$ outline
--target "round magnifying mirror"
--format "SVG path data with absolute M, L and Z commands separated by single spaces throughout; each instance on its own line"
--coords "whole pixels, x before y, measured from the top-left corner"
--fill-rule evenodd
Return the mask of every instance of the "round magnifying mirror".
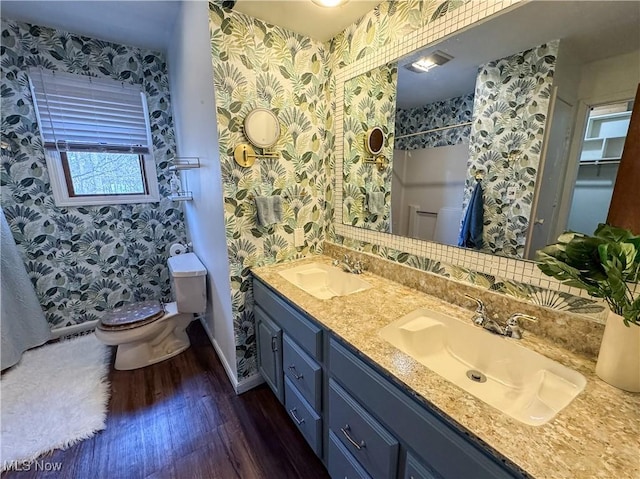
M 383 130 L 379 127 L 374 127 L 367 132 L 366 139 L 366 146 L 369 153 L 373 155 L 377 155 L 381 153 L 383 149 L 384 145 L 385 137 Z
M 262 108 L 257 108 L 248 113 L 244 121 L 244 131 L 246 136 L 253 145 L 260 148 L 268 148 L 275 144 L 280 135 L 280 127 L 276 116 L 272 111 Z

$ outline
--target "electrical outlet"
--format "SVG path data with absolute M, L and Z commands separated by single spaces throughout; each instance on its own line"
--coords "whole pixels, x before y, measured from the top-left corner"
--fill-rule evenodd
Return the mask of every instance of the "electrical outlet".
M 301 227 L 294 229 L 294 246 L 296 247 L 300 247 L 304 246 L 305 240 L 304 233 L 304 229 Z
M 506 198 L 509 200 L 514 200 L 516 197 L 516 193 L 517 195 L 518 188 L 514 186 L 507 188 Z

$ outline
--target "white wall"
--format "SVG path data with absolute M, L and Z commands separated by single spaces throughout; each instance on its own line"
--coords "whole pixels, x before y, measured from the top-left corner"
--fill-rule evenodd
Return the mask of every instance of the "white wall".
M 441 208 L 449 207 L 462 209 L 463 197 L 469 146 L 468 142 L 464 142 L 457 145 L 406 151 L 395 150 L 393 163 L 394 173 L 392 204 L 394 227 L 394 234 L 408 235 L 409 221 L 409 205 L 418 205 L 420 210 L 438 213 Z M 428 240 L 432 239 L 435 228 L 436 216 L 426 215 L 419 217 L 416 237 Z
M 564 193 L 558 213 L 554 238 L 567 228 L 570 212 L 573 202 L 573 190 L 578 176 L 579 160 L 590 105 L 596 105 L 629 99 L 635 96 L 637 86 L 640 81 L 640 50 L 582 65 L 577 97 L 578 107 L 569 156 L 569 163 L 564 182 Z
M 630 98 L 634 97 L 640 78 L 640 50 L 634 52 L 609 58 L 584 65 L 581 72 L 581 79 L 578 91 L 578 98 L 589 103 L 610 101 L 610 98 L 626 97 L 630 94 Z
M 193 201 L 183 203 L 188 233 L 195 252 L 208 270 L 208 309 L 202 322 L 222 362 L 233 385 L 237 388 L 234 332 L 231 308 L 231 292 L 224 219 L 222 181 L 219 157 L 213 84 L 213 74 L 208 25 L 208 3 L 200 1 L 187 1 L 182 3 L 177 17 L 168 54 L 168 61 L 171 97 L 173 107 L 178 156 L 187 157 L 200 157 L 201 169 L 182 171 L 183 187 L 193 192 Z

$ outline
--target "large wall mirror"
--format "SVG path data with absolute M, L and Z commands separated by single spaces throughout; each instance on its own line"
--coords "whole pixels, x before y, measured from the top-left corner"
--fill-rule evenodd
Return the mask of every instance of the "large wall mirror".
M 465 211 L 479 183 L 483 205 L 481 252 L 516 258 L 532 258 L 536 250 L 555 240 L 566 228 L 591 234 L 599 222 L 605 222 L 640 76 L 640 2 L 611 1 L 535 2 L 520 5 L 442 40 L 344 81 L 342 180 L 342 224 L 376 231 L 457 246 Z M 382 151 L 389 161 L 382 170 L 366 162 L 365 135 L 372 127 L 380 127 L 386 136 Z

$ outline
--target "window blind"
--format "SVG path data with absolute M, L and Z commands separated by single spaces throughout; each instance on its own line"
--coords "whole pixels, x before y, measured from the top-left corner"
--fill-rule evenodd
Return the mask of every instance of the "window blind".
M 63 151 L 95 151 L 119 153 L 127 152 L 141 154 L 150 153 L 151 141 L 147 108 L 144 95 L 139 86 L 127 84 L 119 81 L 54 71 L 39 68 L 29 70 L 29 78 L 37 116 L 45 148 Z

